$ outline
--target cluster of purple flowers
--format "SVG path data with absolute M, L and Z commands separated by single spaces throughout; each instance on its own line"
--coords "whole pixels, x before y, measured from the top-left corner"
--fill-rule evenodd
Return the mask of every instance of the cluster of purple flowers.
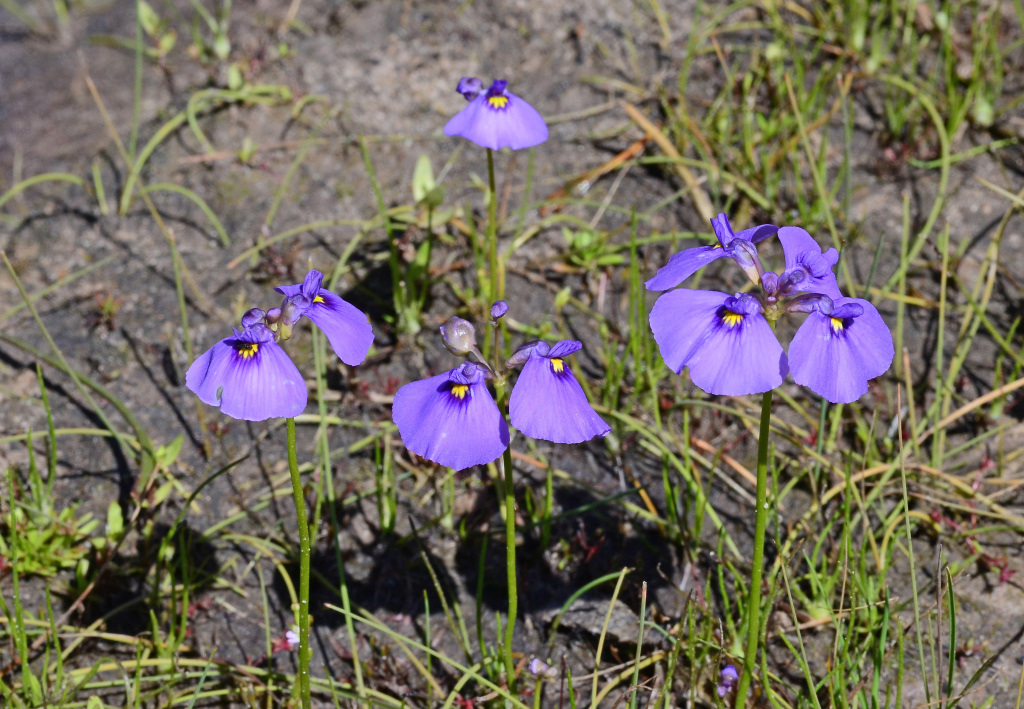
M 719 243 L 685 250 L 674 255 L 645 286 L 652 291 L 670 290 L 711 261 L 727 256 L 739 265 L 759 292 L 734 294 L 683 288 L 661 295 L 650 314 L 650 324 L 666 365 L 679 374 L 687 366 L 693 383 L 710 394 L 734 396 L 766 392 L 779 386 L 789 373 L 795 381 L 834 403 L 851 403 L 867 392 L 869 380 L 886 372 L 895 354 L 891 334 L 874 305 L 863 299 L 842 296 L 832 270 L 839 258 L 834 247 L 823 252 L 808 232 L 796 226 L 761 225 L 734 234 L 724 213 L 711 220 Z M 786 255 L 782 274 L 764 271 L 755 244 L 776 234 Z M 791 341 L 788 356 L 775 335 L 773 324 L 785 313 L 807 313 L 807 317 Z
M 558 443 L 579 443 L 607 434 L 611 428 L 594 412 L 565 358 L 583 348 L 581 342 L 568 340 L 551 345 L 538 341 L 525 344 L 510 356 L 501 372 L 491 368 L 477 348 L 474 327 L 467 321 L 454 316 L 440 328 L 446 348 L 460 356 L 474 355 L 478 361 L 466 361 L 445 373 L 407 384 L 396 393 L 393 405 L 393 419 L 408 450 L 434 462 L 458 470 L 492 461 L 502 455 L 510 441 L 508 425 L 486 385 L 488 379 L 504 380 L 510 370 L 521 366 L 522 370 L 510 396 L 510 423 L 525 435 Z M 493 326 L 507 311 L 508 305 L 499 300 L 491 309 Z
M 307 400 L 307 390 L 304 379 L 279 342 L 288 339 L 296 322 L 303 316 L 307 317 L 324 332 L 339 358 L 348 365 L 358 365 L 364 360 L 374 338 L 365 314 L 332 292 L 322 287 L 323 273 L 313 270 L 307 274 L 302 284 L 278 287 L 277 291 L 285 295 L 282 306 L 265 311 L 257 308 L 249 310 L 241 319 L 242 330 L 220 341 L 193 362 L 186 373 L 186 386 L 205 403 L 219 407 L 224 414 L 240 420 L 259 421 L 275 417 L 294 417 L 304 410 Z

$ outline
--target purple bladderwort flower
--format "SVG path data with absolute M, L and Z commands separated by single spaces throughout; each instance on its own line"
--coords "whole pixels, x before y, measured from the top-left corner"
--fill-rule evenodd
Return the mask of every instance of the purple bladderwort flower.
M 352 366 L 360 364 L 365 358 L 373 341 L 373 333 L 365 314 L 334 293 L 322 287 L 323 273 L 312 269 L 306 276 L 302 284 L 275 287 L 276 291 L 286 296 L 280 321 L 288 328 L 303 315 L 309 318 L 326 336 L 337 356 L 346 364 Z M 290 334 L 285 330 L 284 339 Z
M 724 257 L 730 257 L 738 262 L 750 277 L 752 265 L 750 255 L 751 245 L 768 238 L 779 231 L 779 227 L 769 224 L 762 224 L 735 234 L 725 214 L 720 213 L 711 223 L 718 240 L 717 244 L 689 248 L 674 254 L 652 279 L 648 280 L 645 285 L 649 291 L 664 291 L 675 287 L 704 266 Z M 756 277 L 752 277 L 753 282 L 757 282 Z
M 546 141 L 548 137 L 548 128 L 543 118 L 533 107 L 521 98 L 507 90 L 507 80 L 495 80 L 489 88 L 484 91 L 482 82 L 474 77 L 464 77 L 460 81 L 456 90 L 470 102 L 445 125 L 444 132 L 446 136 L 461 136 L 482 147 L 496 150 L 506 147 L 516 150 L 532 147 Z
M 221 412 L 238 420 L 259 421 L 275 417 L 294 417 L 304 410 L 307 399 L 306 385 L 300 373 L 283 349 L 276 343 L 274 334 L 264 322 L 265 312 L 252 308 L 242 319 L 243 331 L 235 330 L 234 336 L 223 339 L 195 360 L 186 372 L 186 386 L 205 403 L 219 407 Z
M 480 363 L 468 362 L 446 373 L 405 385 L 396 393 L 393 405 L 393 419 L 408 450 L 436 463 L 459 470 L 494 460 L 504 452 L 510 440 L 508 427 L 486 385 L 486 379 L 493 379 L 503 388 L 510 369 L 524 366 L 510 396 L 510 416 L 512 425 L 526 435 L 558 443 L 579 443 L 608 433 L 610 428 L 594 411 L 564 359 L 583 347 L 578 341 L 563 341 L 551 346 L 539 341 L 527 344 L 516 351 L 501 370 L 492 370 L 476 347 L 475 330 L 470 322 L 454 316 L 441 327 L 442 338 L 449 351 L 461 356 L 474 355 Z M 499 300 L 491 308 L 492 317 L 497 318 L 507 313 L 507 304 Z
M 486 385 L 489 372 L 482 366 L 472 362 L 466 362 L 448 372 L 407 384 L 397 391 L 393 405 L 393 419 L 408 450 L 436 463 L 458 470 L 493 461 L 505 451 L 510 439 L 507 425 Z
M 795 381 L 834 403 L 851 403 L 868 391 L 868 381 L 887 371 L 894 357 L 894 348 L 891 334 L 874 305 L 863 299 L 840 297 L 828 303 L 818 303 L 794 336 L 789 348 L 792 376 Z
M 728 294 L 711 291 L 680 289 L 661 296 L 650 314 L 650 324 L 666 365 L 678 373 L 688 366 L 693 383 L 710 394 L 733 395 L 762 393 L 778 386 L 790 370 L 796 383 L 804 385 L 833 403 L 849 403 L 867 392 L 867 381 L 887 371 L 894 354 L 891 335 L 874 305 L 865 300 L 842 297 L 832 270 L 839 258 L 836 249 L 823 250 L 806 231 L 797 227 L 774 228 L 777 232 L 785 254 L 786 268 L 781 274 L 764 271 L 751 240 L 731 240 L 733 258 L 760 288 L 759 294 Z M 769 323 L 792 311 L 809 314 L 791 343 L 788 360 Z
M 666 365 L 678 374 L 688 365 L 693 383 L 707 393 L 735 396 L 765 392 L 779 386 L 789 371 L 786 355 L 764 315 L 761 303 L 752 294 L 738 294 L 734 296 L 714 291 L 678 289 L 660 296 L 650 315 L 650 324 Z
M 731 691 L 738 681 L 739 677 L 737 670 L 733 665 L 729 664 L 724 667 L 720 672 L 720 679 L 716 690 L 719 697 L 723 698 Z
M 527 436 L 557 443 L 579 443 L 606 435 L 611 428 L 591 407 L 581 386 L 572 373 L 564 358 L 582 349 L 582 342 L 566 340 L 550 346 L 540 341 L 526 344 L 511 356 L 506 367 L 524 365 L 510 397 L 510 419 L 513 426 Z

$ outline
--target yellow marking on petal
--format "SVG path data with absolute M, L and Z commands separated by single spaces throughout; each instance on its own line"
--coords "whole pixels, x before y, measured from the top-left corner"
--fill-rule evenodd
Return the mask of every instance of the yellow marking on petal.
M 236 351 L 243 360 L 247 360 L 252 358 L 257 354 L 259 347 L 258 343 L 240 342 L 236 344 Z
M 487 100 L 491 107 L 495 109 L 504 109 L 507 105 L 509 101 L 508 97 L 499 95 L 497 96 L 490 96 Z
M 728 327 L 736 327 L 743 321 L 744 315 L 726 309 L 721 316 L 723 323 Z
M 844 322 L 842 318 L 830 317 L 830 323 L 833 330 L 837 334 L 844 330 L 845 326 Z
M 469 390 L 469 386 L 464 384 L 456 384 L 451 387 L 451 392 L 454 397 L 460 400 L 465 398 Z
M 723 248 L 722 244 L 720 243 L 716 243 L 712 245 L 713 250 L 714 249 L 719 249 Z
M 564 361 L 560 358 L 551 358 L 550 360 L 552 368 L 555 373 L 562 373 L 564 369 Z
M 319 303 L 323 303 L 325 302 L 322 296 L 318 295 L 312 301 L 314 304 Z

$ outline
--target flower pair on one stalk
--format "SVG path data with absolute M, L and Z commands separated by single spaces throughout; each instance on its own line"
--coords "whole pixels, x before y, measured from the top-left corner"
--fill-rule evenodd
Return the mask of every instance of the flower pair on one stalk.
M 186 373 L 186 386 L 205 403 L 219 407 L 224 414 L 240 420 L 259 421 L 275 417 L 294 417 L 304 410 L 307 400 L 307 391 L 304 379 L 279 342 L 290 338 L 293 326 L 303 316 L 307 317 L 324 332 L 336 353 L 343 362 L 353 366 L 363 362 L 373 340 L 372 330 L 363 313 L 332 292 L 322 287 L 323 274 L 313 269 L 307 274 L 302 284 L 278 287 L 277 291 L 286 296 L 281 306 L 265 312 L 257 308 L 249 310 L 241 320 L 242 330 L 220 341 L 193 362 Z
M 762 225 L 735 234 L 723 213 L 711 222 L 719 241 L 718 245 L 697 247 L 679 252 L 646 284 L 649 291 L 673 288 L 708 263 L 723 257 L 731 257 L 761 292 L 730 294 L 708 290 L 676 289 L 660 297 L 650 314 L 650 324 L 666 365 L 678 373 L 688 366 L 693 383 L 710 394 L 734 396 L 761 393 L 778 387 L 787 375 L 833 403 L 851 403 L 867 392 L 869 380 L 886 372 L 895 354 L 891 334 L 875 307 L 866 300 L 842 296 L 832 270 L 838 260 L 838 252 L 831 248 L 824 252 L 807 232 L 799 227 Z M 780 274 L 764 271 L 754 244 L 776 234 L 785 253 L 785 270 Z M 804 313 L 808 315 L 790 344 L 788 358 L 770 325 L 787 313 Z
M 442 338 L 450 351 L 459 356 L 475 355 L 479 362 L 467 361 L 445 373 L 405 385 L 396 393 L 393 406 L 393 419 L 407 448 L 421 457 L 457 470 L 492 461 L 502 455 L 510 443 L 509 427 L 486 385 L 488 378 L 503 382 L 510 369 L 523 366 L 510 398 L 510 419 L 513 426 L 527 436 L 559 443 L 578 443 L 608 434 L 610 428 L 593 410 L 565 358 L 581 349 L 581 342 L 565 340 L 551 345 L 538 341 L 523 345 L 507 361 L 502 372 L 491 370 L 477 348 L 474 327 L 467 321 L 454 316 L 441 327 Z M 499 300 L 492 308 L 492 327 L 507 311 L 508 305 Z

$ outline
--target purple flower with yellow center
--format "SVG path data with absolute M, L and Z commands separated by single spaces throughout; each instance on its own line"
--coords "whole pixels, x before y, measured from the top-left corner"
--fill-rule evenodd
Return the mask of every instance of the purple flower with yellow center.
M 275 417 L 293 417 L 303 412 L 307 399 L 307 388 L 300 373 L 283 349 L 275 342 L 274 333 L 263 323 L 264 311 L 253 308 L 242 319 L 242 331 L 220 341 L 193 362 L 186 373 L 186 386 L 205 403 L 219 407 L 222 413 L 237 419 L 252 421 L 260 421 Z
M 791 370 L 794 380 L 834 403 L 849 403 L 867 392 L 867 381 L 887 371 L 894 354 L 891 335 L 876 308 L 868 301 L 841 296 L 833 271 L 839 252 L 831 248 L 823 252 L 815 240 L 802 228 L 788 226 L 775 229 L 783 247 L 786 265 L 782 274 L 764 271 L 752 242 L 758 238 L 723 240 L 721 252 L 726 250 L 760 288 L 758 293 L 730 295 L 709 291 L 677 289 L 660 297 L 651 313 L 650 324 L 666 365 L 678 373 L 688 366 L 693 383 L 708 393 L 720 395 L 758 394 L 777 387 Z M 809 314 L 790 344 L 788 360 L 769 323 L 788 313 Z M 715 229 L 721 235 L 728 222 L 721 214 Z
M 373 332 L 364 313 L 334 293 L 322 287 L 323 273 L 312 269 L 306 276 L 302 284 L 275 287 L 276 291 L 286 296 L 285 310 L 290 303 L 297 314 L 293 317 L 305 315 L 324 333 L 338 357 L 346 364 L 352 366 L 360 364 L 365 358 L 373 341 Z
M 756 252 L 753 245 L 771 236 L 779 231 L 779 227 L 769 224 L 763 224 L 735 233 L 726 215 L 721 213 L 710 221 L 718 240 L 717 244 L 689 248 L 674 254 L 652 279 L 648 280 L 645 285 L 647 290 L 654 291 L 668 290 L 677 286 L 701 268 L 723 257 L 733 258 L 756 284 L 758 275 L 754 263 Z
M 485 368 L 472 362 L 465 362 L 449 372 L 407 384 L 398 390 L 393 401 L 393 419 L 408 450 L 435 463 L 458 470 L 492 461 L 499 457 L 507 447 L 510 439 L 507 425 L 486 385 L 489 374 Z
M 444 132 L 446 136 L 460 136 L 482 147 L 497 150 L 506 147 L 516 150 L 532 147 L 546 141 L 548 137 L 548 128 L 540 114 L 526 101 L 507 90 L 507 80 L 495 80 L 488 89 L 484 90 L 482 81 L 474 77 L 464 77 L 460 81 L 456 90 L 470 102 L 445 125 Z
M 513 426 L 527 436 L 557 443 L 580 443 L 596 437 L 602 437 L 610 431 L 610 427 L 591 407 L 582 388 L 572 373 L 565 359 L 582 348 L 582 342 L 566 340 L 550 346 L 540 341 L 524 345 L 510 358 L 507 366 L 524 365 L 510 397 L 510 419 Z
M 824 301 L 817 303 L 791 341 L 789 351 L 793 380 L 834 403 L 851 403 L 868 391 L 868 381 L 887 371 L 894 357 L 894 348 L 891 334 L 874 305 L 864 299 L 839 297 L 830 302 Z
M 678 289 L 660 296 L 650 315 L 650 324 L 666 365 L 678 374 L 688 366 L 693 384 L 712 394 L 735 396 L 765 392 L 779 386 L 789 370 L 786 355 L 764 316 L 761 302 L 751 294 L 738 294 L 734 296 L 714 291 Z

